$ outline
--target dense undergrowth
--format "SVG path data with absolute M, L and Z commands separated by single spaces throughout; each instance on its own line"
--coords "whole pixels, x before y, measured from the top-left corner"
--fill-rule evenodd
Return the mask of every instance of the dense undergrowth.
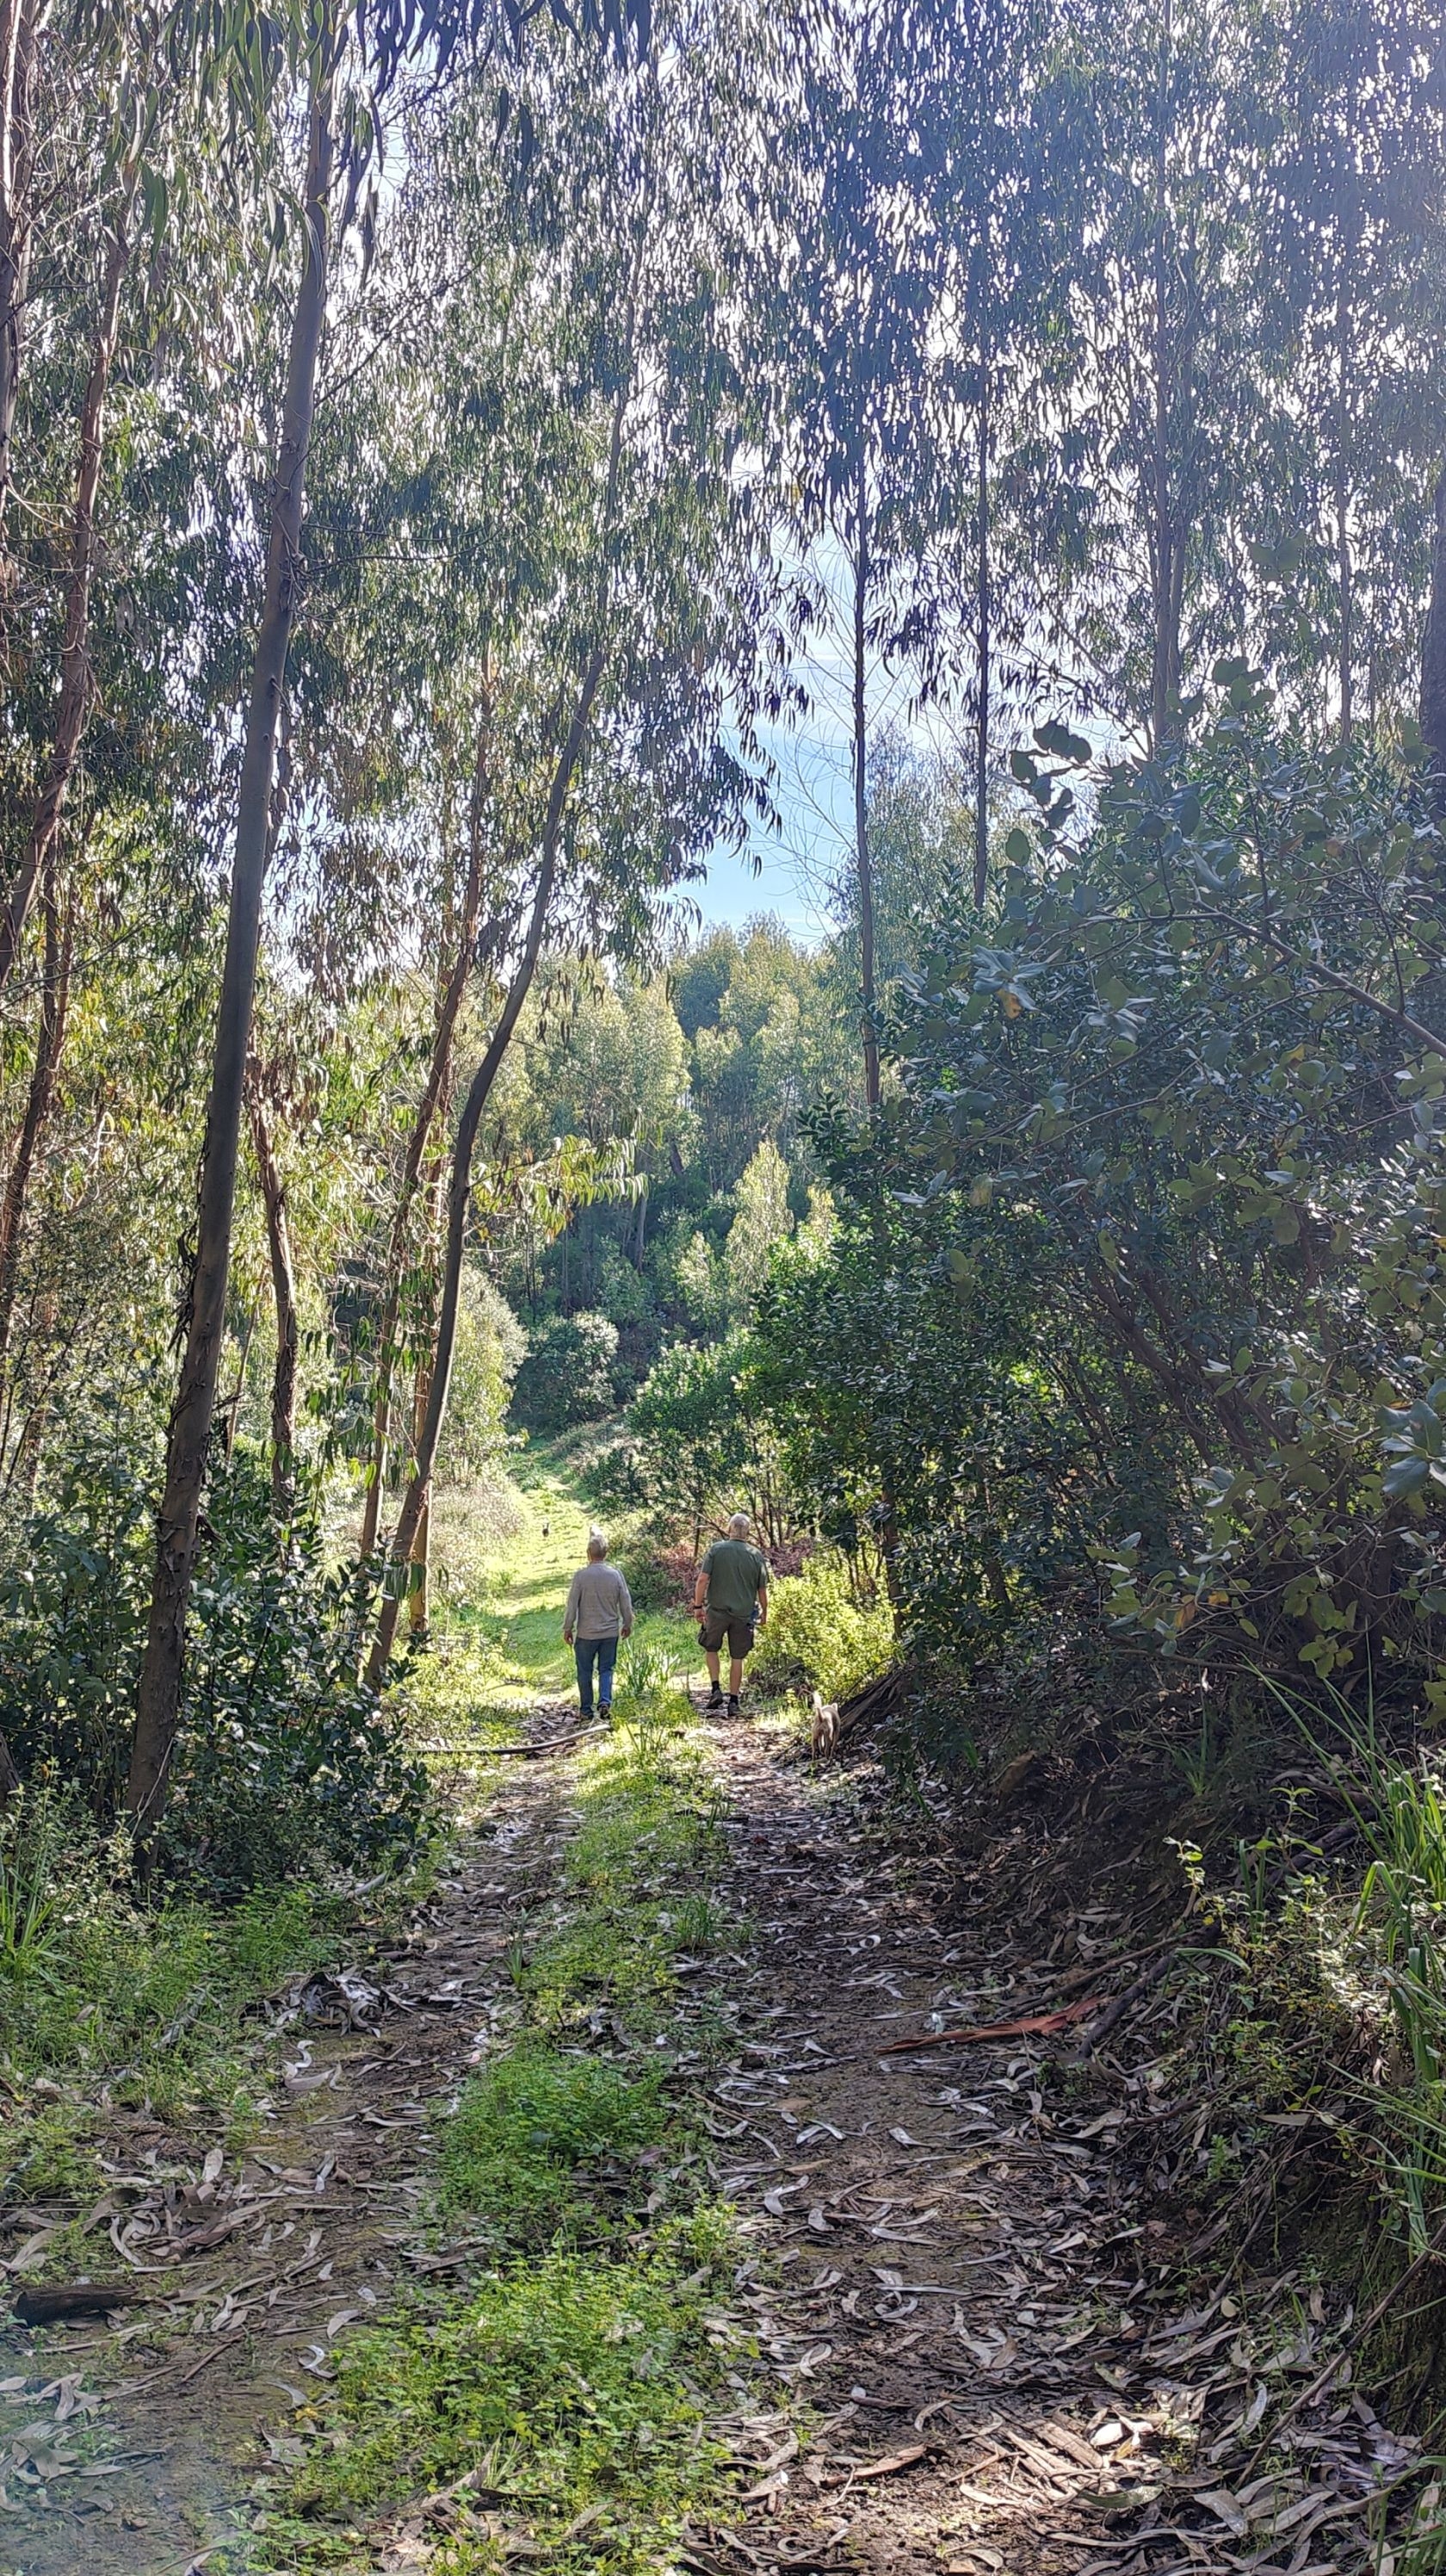
M 624 1663 L 615 1735 L 580 1760 L 562 1886 L 528 1931 L 513 1965 L 520 2018 L 499 2052 L 466 2087 L 438 2137 L 437 2216 L 467 2222 L 488 2248 L 479 2277 L 462 2294 L 417 2290 L 373 2331 L 347 2340 L 319 2440 L 272 2518 L 266 2563 L 294 2572 L 371 2566 L 378 2535 L 424 2497 L 444 2500 L 438 2568 L 451 2576 L 491 2576 L 517 2548 L 578 2576 L 642 2576 L 667 2560 L 690 2509 L 721 2489 L 723 2452 L 708 2427 L 733 2335 L 720 2311 L 737 2259 L 729 2211 L 712 2199 L 688 2121 L 688 2079 L 707 2062 L 720 2030 L 690 1977 L 724 1933 L 712 1889 L 720 1855 L 714 1797 L 702 1748 L 661 1661 L 640 1653 Z

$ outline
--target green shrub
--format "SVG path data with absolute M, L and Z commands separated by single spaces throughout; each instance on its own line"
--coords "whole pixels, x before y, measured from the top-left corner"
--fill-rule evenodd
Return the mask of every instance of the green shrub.
M 827 1700 L 844 1700 L 889 1663 L 894 1647 L 894 1620 L 881 1587 L 871 1600 L 859 1597 L 844 1557 L 832 1549 L 818 1549 L 797 1575 L 780 1579 L 770 1590 L 769 1619 L 752 1662 L 755 1679 L 777 1688 L 817 1687 Z
M 631 2155 L 657 2140 L 665 2120 L 658 2073 L 650 2066 L 637 2076 L 608 2061 L 525 2041 L 468 2084 L 442 2135 L 439 2162 L 440 2203 L 444 2210 L 472 2210 L 513 2240 L 534 2241 L 551 2236 L 577 2201 L 576 2172 L 602 2158 Z

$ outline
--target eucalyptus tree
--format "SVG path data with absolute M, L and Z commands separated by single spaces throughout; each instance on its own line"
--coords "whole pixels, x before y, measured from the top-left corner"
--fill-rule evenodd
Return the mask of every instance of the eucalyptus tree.
M 1260 391 L 1272 423 L 1258 545 L 1263 648 L 1297 700 L 1309 692 L 1323 632 L 1331 636 L 1337 731 L 1348 743 L 1364 702 L 1367 723 L 1408 700 L 1416 661 L 1418 605 L 1428 550 L 1428 495 L 1446 438 L 1440 222 L 1446 99 L 1441 72 L 1446 25 L 1436 0 L 1328 0 L 1328 6 L 1289 7 L 1271 16 L 1267 78 L 1277 135 L 1264 169 L 1258 233 L 1263 327 Z
M 180 1716 L 186 1620 L 222 1343 L 247 1059 L 287 657 L 301 565 L 304 492 L 330 272 L 333 227 L 352 209 L 377 130 L 380 105 L 403 65 L 426 47 L 447 59 L 462 40 L 497 32 L 490 11 L 471 0 L 380 0 L 345 14 L 335 0 L 294 0 L 272 82 L 283 105 L 299 76 L 306 91 L 306 140 L 296 241 L 299 258 L 267 528 L 264 590 L 244 722 L 229 907 L 199 1195 L 195 1262 L 186 1297 L 184 1347 L 169 1432 L 146 1647 L 139 1688 L 127 1803 L 143 1832 L 150 1832 L 164 1805 L 166 1774 Z M 219 51 L 250 66 L 254 28 L 240 9 L 220 22 Z M 620 0 L 607 0 L 604 23 L 621 38 Z
M 385 1672 L 445 1414 L 472 1205 L 474 1151 L 545 949 L 552 944 L 641 958 L 654 940 L 653 896 L 699 866 L 700 854 L 740 821 L 752 784 L 735 744 L 750 740 L 746 695 L 732 694 L 733 742 L 725 725 L 725 702 L 758 535 L 743 463 L 750 405 L 733 357 L 713 131 L 726 65 L 726 30 L 677 20 L 655 60 L 615 64 L 583 85 L 573 58 L 557 48 L 512 107 L 538 141 L 524 204 L 525 307 L 546 359 L 518 411 L 478 409 L 489 430 L 473 470 L 514 479 L 531 516 L 523 554 L 474 566 L 488 633 L 487 683 L 508 765 L 483 780 L 490 928 L 483 989 L 490 1032 L 466 1088 L 452 1142 L 436 1332 L 410 1478 L 393 1535 L 369 1677 L 377 1685 Z M 464 359 L 479 285 L 487 290 L 466 219 L 476 203 L 458 186 L 448 195 L 452 264 L 445 306 Z M 477 156 L 477 118 L 496 114 L 486 99 L 468 103 L 458 140 Z M 484 198 L 474 215 L 495 240 L 495 207 Z
M 779 77 L 780 158 L 788 183 L 761 246 L 772 271 L 772 293 L 763 309 L 775 366 L 777 472 L 795 540 L 811 560 L 800 591 L 804 629 L 826 618 L 837 559 L 843 560 L 865 1096 L 871 1111 L 879 1100 L 874 902 L 868 831 L 870 658 L 928 645 L 933 615 L 921 565 L 940 510 L 935 322 L 940 284 L 939 234 L 927 187 L 928 144 L 920 129 L 916 100 L 926 92 L 936 37 L 933 12 L 882 5 L 884 0 L 828 0 L 798 21 L 792 58 Z

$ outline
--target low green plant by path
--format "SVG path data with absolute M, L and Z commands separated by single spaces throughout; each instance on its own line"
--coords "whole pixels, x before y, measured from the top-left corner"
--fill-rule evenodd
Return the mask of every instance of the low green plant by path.
M 557 1899 L 521 1950 L 516 1974 L 527 2018 L 511 2049 L 467 2086 L 439 2138 L 437 2205 L 498 2247 L 495 2266 L 458 2295 L 413 2296 L 371 2331 L 344 2343 L 319 2442 L 270 2521 L 263 2563 L 296 2576 L 373 2568 L 382 2537 L 423 2497 L 448 2496 L 436 2576 L 494 2576 L 519 2549 L 565 2576 L 656 2576 L 671 2563 L 688 2511 L 723 2500 L 723 2453 L 707 2429 L 739 2347 L 720 2310 L 737 2258 L 731 2212 L 706 2198 L 686 2104 L 666 2073 L 683 2033 L 679 1961 L 722 1928 L 713 1882 L 719 1857 L 713 1781 L 690 1707 L 642 1655 L 625 1669 L 616 1734 L 578 1757 L 571 1786 L 576 1822 Z M 703 2016 L 690 2000 L 687 2047 L 700 2053 Z
M 656 2143 L 665 2125 L 659 2070 L 646 2065 L 636 2074 L 580 2051 L 566 2054 L 528 2037 L 468 2085 L 441 2138 L 438 2203 L 443 2214 L 472 2211 L 507 2244 L 550 2238 L 588 2210 L 583 2194 L 590 2177 L 604 2161 L 631 2158 Z

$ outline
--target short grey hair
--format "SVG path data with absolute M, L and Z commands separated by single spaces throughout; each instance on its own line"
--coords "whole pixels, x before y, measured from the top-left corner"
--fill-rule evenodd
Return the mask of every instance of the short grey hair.
M 606 1558 L 608 1551 L 608 1540 L 606 1534 L 599 1528 L 595 1526 L 589 1531 L 587 1542 L 587 1553 L 589 1560 L 597 1561 Z
M 749 1536 L 751 1525 L 749 1513 L 740 1510 L 733 1513 L 730 1517 L 727 1525 L 729 1538 L 740 1539 Z

